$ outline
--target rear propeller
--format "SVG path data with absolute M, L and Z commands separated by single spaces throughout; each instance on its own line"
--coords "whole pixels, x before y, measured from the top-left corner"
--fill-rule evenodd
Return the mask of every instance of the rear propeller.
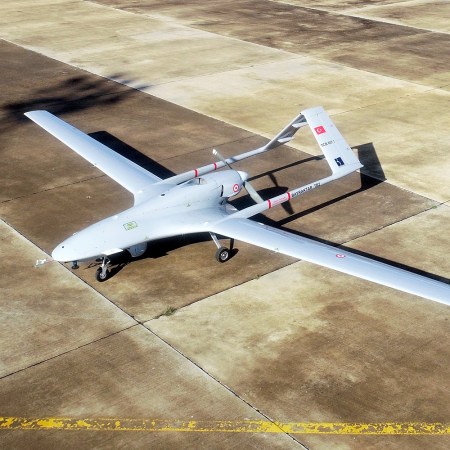
M 252 199 L 257 203 L 263 203 L 264 201 L 248 180 L 248 174 L 244 172 L 240 171 L 237 171 L 241 177 L 243 184 L 242 184 Z M 221 154 L 218 150 L 214 149 L 213 150 L 213 154 L 221 161 L 230 169 L 233 170 L 230 165 L 227 161 Z

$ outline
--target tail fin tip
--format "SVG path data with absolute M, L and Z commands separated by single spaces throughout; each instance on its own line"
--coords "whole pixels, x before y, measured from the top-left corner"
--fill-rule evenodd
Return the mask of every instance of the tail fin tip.
M 349 173 L 355 171 L 363 166 L 352 150 L 323 107 L 319 106 L 302 111 L 302 113 L 323 153 L 334 175 Z

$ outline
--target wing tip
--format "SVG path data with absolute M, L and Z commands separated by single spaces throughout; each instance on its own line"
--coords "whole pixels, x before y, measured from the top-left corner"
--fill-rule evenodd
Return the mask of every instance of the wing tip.
M 45 110 L 33 110 L 24 113 L 25 116 L 31 119 L 44 115 L 50 115 L 52 114 Z

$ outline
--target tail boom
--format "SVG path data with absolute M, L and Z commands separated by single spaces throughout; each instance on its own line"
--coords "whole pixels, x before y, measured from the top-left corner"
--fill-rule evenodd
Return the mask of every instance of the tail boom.
M 281 204 L 330 182 L 350 174 L 363 166 L 355 155 L 350 147 L 332 121 L 326 112 L 322 107 L 314 107 L 301 112 L 301 116 L 297 119 L 297 123 L 308 124 L 328 163 L 332 172 L 330 176 L 324 178 L 292 190 L 284 194 L 275 197 L 232 214 L 232 218 L 248 218 Z

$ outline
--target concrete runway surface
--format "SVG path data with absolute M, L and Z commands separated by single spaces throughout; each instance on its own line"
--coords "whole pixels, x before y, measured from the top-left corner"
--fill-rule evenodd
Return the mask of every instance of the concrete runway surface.
M 0 447 L 5 448 L 173 448 L 446 449 L 450 447 L 450 310 L 445 306 L 238 242 L 238 254 L 224 265 L 214 262 L 215 245 L 205 237 L 182 237 L 152 244 L 145 257 L 126 265 L 106 283 L 95 282 L 95 268 L 85 264 L 75 271 L 54 261 L 34 269 L 35 260 L 45 258 L 60 241 L 81 228 L 132 205 L 129 193 L 23 116 L 26 111 L 45 108 L 162 177 L 212 162 L 212 147 L 228 156 L 260 146 L 303 109 L 322 104 L 365 165 L 363 170 L 294 201 L 288 207 L 271 210 L 262 220 L 447 281 L 450 273 L 450 183 L 449 132 L 450 80 L 448 2 L 436 0 L 388 1 L 330 0 L 238 1 L 20 0 L 0 4 L 0 98 L 1 204 Z M 303 128 L 289 146 L 239 164 L 237 168 L 248 171 L 264 197 L 323 177 L 328 170 L 310 133 Z M 299 424 L 395 424 L 370 436 L 355 427 L 330 433 L 308 433 Z M 412 423 L 410 431 L 396 437 L 395 425 Z M 433 432 L 416 424 L 434 424 Z M 240 197 L 238 207 L 249 200 Z

